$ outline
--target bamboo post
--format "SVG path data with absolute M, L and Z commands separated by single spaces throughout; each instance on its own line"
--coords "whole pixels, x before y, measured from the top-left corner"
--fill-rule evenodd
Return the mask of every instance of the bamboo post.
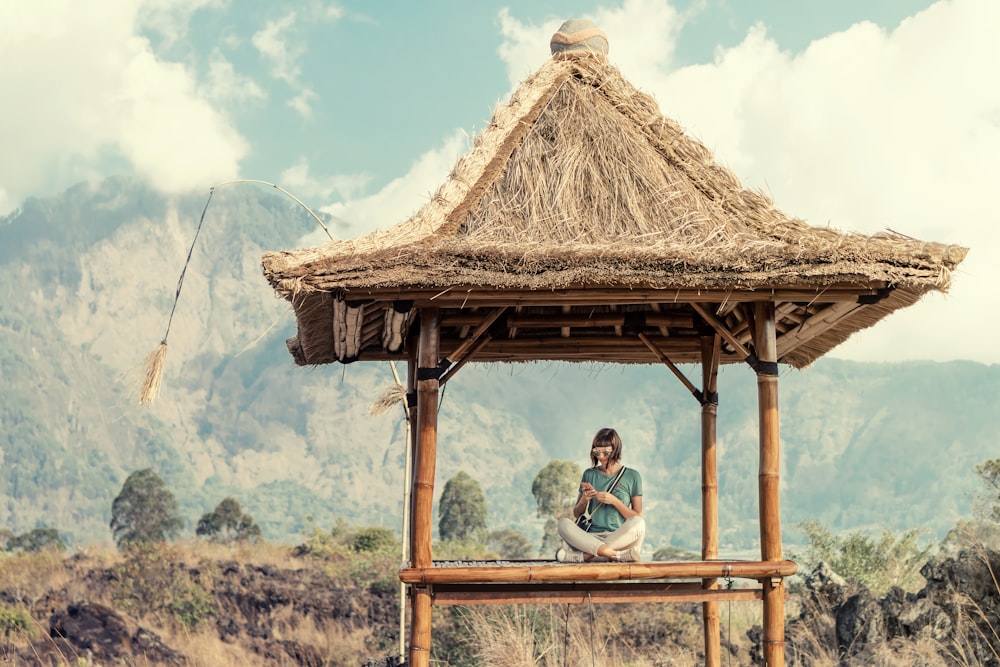
M 701 415 L 702 439 L 702 561 L 718 559 L 718 509 L 717 444 L 717 382 L 719 361 L 721 349 L 721 338 L 717 335 L 702 337 L 702 392 L 703 398 Z M 721 629 L 718 602 L 706 600 L 703 604 L 705 667 L 721 667 Z M 718 580 L 714 578 L 702 579 L 702 589 L 713 590 L 718 589 Z
M 438 369 L 440 334 L 440 309 L 426 308 L 420 311 L 420 332 L 417 375 L 418 433 L 413 512 L 413 563 L 415 568 L 429 568 L 433 567 L 431 547 L 433 496 L 436 456 L 437 420 L 439 393 Z M 413 587 L 410 655 L 408 664 L 412 667 L 429 667 L 431 640 L 431 594 L 429 586 L 422 585 Z
M 753 337 L 759 365 L 757 371 L 760 455 L 759 464 L 759 501 L 761 561 L 780 561 L 782 557 L 779 492 L 780 452 L 778 394 L 777 353 L 774 304 L 770 302 L 754 303 L 754 316 Z M 784 667 L 784 580 L 780 577 L 763 578 L 763 651 L 765 664 L 769 667 Z

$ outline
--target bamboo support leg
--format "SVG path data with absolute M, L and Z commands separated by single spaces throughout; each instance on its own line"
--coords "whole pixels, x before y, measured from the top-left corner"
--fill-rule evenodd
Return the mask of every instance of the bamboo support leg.
M 439 361 L 440 327 L 440 310 L 436 309 L 422 309 L 421 316 L 417 380 L 417 451 L 414 489 L 412 550 L 411 555 L 415 568 L 432 568 L 431 538 L 433 517 L 432 509 L 436 456 L 437 420 L 439 393 L 439 381 L 434 373 Z M 431 596 L 426 586 L 414 589 L 411 629 L 410 659 L 408 664 L 412 667 L 428 667 L 431 642 Z
M 427 586 L 412 587 L 412 608 L 411 641 L 408 664 L 413 667 L 429 667 L 430 661 L 430 650 L 432 613 L 431 609 L 432 603 L 430 592 Z
M 785 593 L 783 579 L 777 578 L 763 581 L 763 643 L 764 666 L 769 667 L 784 667 L 785 663 L 784 654 L 784 604 Z
M 702 434 L 702 558 L 707 561 L 718 558 L 718 485 L 716 445 L 717 441 L 717 415 L 718 409 L 716 396 L 720 343 L 719 336 L 704 336 L 702 340 L 703 401 L 701 418 Z M 706 600 L 703 604 L 705 667 L 721 667 L 721 629 L 718 602 Z M 702 587 L 707 590 L 718 589 L 718 579 L 712 578 L 702 580 Z
M 758 360 L 762 364 L 757 376 L 760 438 L 759 483 L 759 506 L 762 561 L 780 561 L 782 557 L 779 490 L 780 456 L 777 361 L 774 304 L 757 302 L 754 306 L 754 339 Z M 784 667 L 784 590 L 782 578 L 764 580 L 763 610 L 764 614 L 764 657 L 767 667 Z

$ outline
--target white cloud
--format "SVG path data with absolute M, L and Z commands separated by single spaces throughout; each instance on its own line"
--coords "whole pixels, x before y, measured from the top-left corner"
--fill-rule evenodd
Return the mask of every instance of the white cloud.
M 206 188 L 217 181 L 238 175 L 238 162 L 246 150 L 245 142 L 210 105 L 196 94 L 196 83 L 190 73 L 179 65 L 169 65 L 158 61 L 143 41 L 134 38 L 135 51 L 123 71 L 114 110 L 118 118 L 117 142 L 120 150 L 151 183 L 168 191 L 180 191 L 201 186 Z
M 318 22 L 335 22 L 344 17 L 345 11 L 337 5 L 314 5 L 304 8 L 302 16 L 298 11 L 290 11 L 279 19 L 268 21 L 263 28 L 254 34 L 250 41 L 269 65 L 272 76 L 286 83 L 292 89 L 292 94 L 286 104 L 305 119 L 310 119 L 313 113 L 312 102 L 318 97 L 315 91 L 301 82 L 302 71 L 300 63 L 307 52 L 307 41 L 305 33 L 309 27 Z
M 297 40 L 289 38 L 288 33 L 294 29 L 297 15 L 295 11 L 291 11 L 281 18 L 276 20 L 268 21 L 264 28 L 254 34 L 251 41 L 258 51 L 269 64 L 273 76 L 291 85 L 297 84 L 301 71 L 298 62 L 305 50 Z
M 306 88 L 302 88 L 299 93 L 288 101 L 287 105 L 295 111 L 304 119 L 311 119 L 313 112 L 310 102 L 318 97 L 312 89 Z
M 210 56 L 209 63 L 208 88 L 208 94 L 211 99 L 226 103 L 239 102 L 245 102 L 251 100 L 264 100 L 267 96 L 263 89 L 251 78 L 237 73 L 232 63 L 216 48 Z
M 337 21 L 344 17 L 346 13 L 342 6 L 335 4 L 331 4 L 320 8 L 320 16 L 327 21 Z
M 139 15 L 143 5 L 137 0 L 121 0 L 96 4 L 40 0 L 29 5 L 0 2 L 0 61 L 15 65 L 0 68 L 0 86 L 8 103 L 0 106 L 0 124 L 4 148 L 0 162 L 0 179 L 5 197 L 0 203 L 7 211 L 29 194 L 46 194 L 102 173 L 109 160 L 125 159 L 154 184 L 166 189 L 204 186 L 217 177 L 234 175 L 247 146 L 222 113 L 202 99 L 192 71 L 177 63 L 167 62 L 155 56 L 147 40 L 138 34 Z
M 995 35 L 1000 33 L 1000 4 L 992 0 L 954 0 L 933 5 L 889 33 L 868 22 L 816 41 L 800 54 L 785 51 L 767 35 L 765 26 L 754 27 L 739 45 L 717 49 L 715 62 L 677 69 L 671 64 L 677 31 L 685 19 L 664 2 L 627 0 L 620 9 L 600 11 L 594 18 L 610 37 L 611 58 L 637 87 L 655 95 L 662 109 L 708 146 L 747 186 L 764 188 L 784 211 L 817 225 L 870 233 L 889 228 L 923 239 L 972 246 L 948 296 L 931 295 L 835 350 L 836 356 L 868 360 L 973 358 L 984 362 L 1000 362 L 1000 352 L 991 339 L 1000 322 L 993 286 L 1000 281 L 1000 237 L 995 231 L 998 220 L 990 199 L 1000 167 L 1000 88 L 992 83 L 1000 66 L 1000 49 L 995 48 Z M 554 25 L 525 26 L 503 13 L 500 18 L 506 42 L 500 52 L 513 76 L 523 80 L 526 62 L 538 67 L 537 43 L 547 43 Z
M 370 181 L 371 177 L 365 174 L 336 175 L 323 178 L 312 176 L 310 164 L 305 157 L 300 157 L 295 164 L 285 169 L 281 175 L 281 182 L 285 188 L 295 193 L 300 199 L 304 197 L 315 200 L 328 201 L 334 197 L 347 200 L 358 195 Z
M 414 163 L 406 174 L 390 182 L 376 194 L 358 199 L 349 199 L 322 207 L 322 212 L 346 223 L 348 227 L 344 234 L 345 238 L 357 237 L 378 229 L 387 229 L 405 220 L 423 205 L 446 179 L 460 156 L 470 148 L 469 137 L 464 131 L 458 130 L 447 137 L 440 146 L 424 154 Z M 300 239 L 299 246 L 311 246 L 320 245 L 327 241 L 325 234 L 319 232 Z
M 226 4 L 226 0 L 142 0 L 138 17 L 139 24 L 142 28 L 155 31 L 161 35 L 166 46 L 174 43 L 186 34 L 189 22 L 196 11 L 207 8 L 220 8 Z
M 676 43 L 685 19 L 673 6 L 661 0 L 626 0 L 620 9 L 598 9 L 593 15 L 585 17 L 592 20 L 608 35 L 610 59 L 634 82 L 660 79 L 669 70 L 676 47 Z M 504 9 L 499 14 L 503 42 L 497 51 L 507 67 L 508 80 L 512 86 L 516 86 L 542 65 L 550 56 L 549 41 L 565 19 L 549 18 L 537 25 L 522 23 Z

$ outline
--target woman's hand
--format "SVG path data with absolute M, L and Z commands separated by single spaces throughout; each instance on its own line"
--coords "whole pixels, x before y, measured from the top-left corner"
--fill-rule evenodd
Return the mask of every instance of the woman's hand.
M 618 500 L 612 493 L 608 492 L 595 492 L 593 495 L 598 501 L 605 504 L 614 505 Z
M 582 498 L 586 498 L 588 501 L 598 495 L 593 486 L 593 485 L 587 482 L 582 482 L 580 487 L 581 493 Z

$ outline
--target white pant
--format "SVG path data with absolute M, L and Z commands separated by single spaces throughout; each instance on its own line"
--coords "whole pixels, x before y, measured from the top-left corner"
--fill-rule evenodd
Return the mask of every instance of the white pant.
M 587 533 L 577 526 L 574 520 L 567 518 L 560 519 L 558 523 L 558 534 L 570 548 L 596 556 L 600 545 L 604 544 L 616 551 L 622 551 L 634 547 L 637 553 L 641 552 L 641 548 L 645 532 L 645 521 L 640 515 L 627 519 L 617 530 L 611 532 Z

